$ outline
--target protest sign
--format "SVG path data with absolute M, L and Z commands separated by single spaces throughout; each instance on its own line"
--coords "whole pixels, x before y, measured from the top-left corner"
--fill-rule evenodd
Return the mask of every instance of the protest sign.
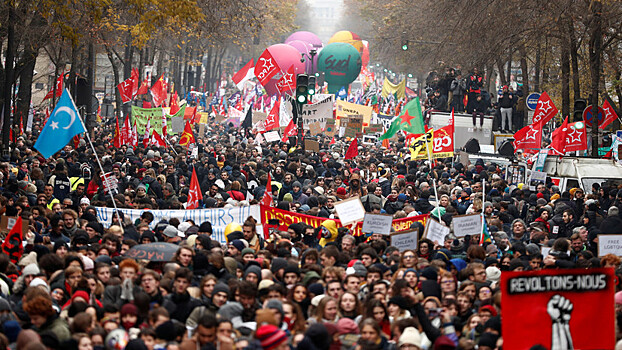
M 532 348 L 536 344 L 548 349 L 613 349 L 615 345 L 615 315 L 613 299 L 615 291 L 614 270 L 610 268 L 600 268 L 598 269 L 549 269 L 537 271 L 506 271 L 501 274 L 501 295 L 502 315 L 509 315 L 503 318 L 502 326 L 503 348 L 507 350 Z
M 308 127 L 310 131 L 312 136 L 314 136 L 320 134 L 322 131 L 322 127 L 320 123 L 321 122 L 313 122 L 308 125 Z
M 114 175 L 112 172 L 110 172 L 100 175 L 100 177 L 104 188 L 104 192 L 108 192 L 117 193 L 118 191 L 118 180 Z
M 259 121 L 263 121 L 266 120 L 268 114 L 260 111 L 252 111 L 252 123 L 253 125 L 259 122 Z
M 201 138 L 205 136 L 206 125 L 204 124 L 199 124 L 198 136 L 197 137 Z
M 362 136 L 363 120 L 362 116 L 360 115 L 349 115 L 347 125 L 345 131 L 344 137 L 348 137 L 352 138 Z
M 302 106 L 302 114 L 303 126 L 307 126 L 312 123 L 319 122 L 323 128 L 324 127 L 328 119 L 333 119 L 333 115 L 334 95 L 330 95 L 322 100 L 317 99 L 317 102 L 312 104 L 306 104 Z
M 351 198 L 335 203 L 334 207 L 337 213 L 342 224 L 346 225 L 363 220 L 365 215 L 365 210 L 361 202 L 359 196 Z
M 251 206 L 246 206 L 226 208 L 200 209 L 192 210 L 157 210 L 147 209 L 143 210 L 118 208 L 119 212 L 120 211 L 133 222 L 140 218 L 143 212 L 148 211 L 154 215 L 154 219 L 150 225 L 152 230 L 161 219 L 168 220 L 172 218 L 177 218 L 182 222 L 190 219 L 199 225 L 207 220 L 212 224 L 213 234 L 210 236 L 221 243 L 226 243 L 224 232 L 225 226 L 232 222 L 239 223 L 243 223 L 250 215 L 255 218 L 259 218 L 257 229 L 258 233 L 262 231 L 260 209 L 259 205 L 253 205 Z M 115 209 L 106 207 L 96 207 L 97 217 L 102 224 L 107 227 L 111 224 L 112 215 Z
M 326 122 L 326 124 L 324 130 L 324 134 L 328 137 L 333 137 L 335 134 L 335 119 L 328 119 Z
M 445 238 L 450 232 L 450 228 L 443 225 L 434 219 L 430 219 L 426 225 L 425 232 L 424 236 L 433 242 L 443 245 Z
M 376 214 L 366 213 L 364 217 L 362 229 L 363 233 L 370 234 L 379 233 L 385 235 L 389 235 L 391 230 L 392 216 L 384 214 Z
M 373 119 L 373 123 L 376 124 L 381 124 L 384 130 L 388 130 L 389 129 L 393 119 L 395 118 L 394 116 L 379 114 L 375 114 Z
M 17 220 L 17 217 L 8 217 L 4 215 L 3 214 L 0 218 L 0 233 L 4 234 L 6 235 L 14 226 Z M 29 231 L 29 220 L 25 219 L 22 219 L 22 234 L 25 238 L 26 233 Z
M 185 122 L 186 122 L 183 117 L 172 117 L 171 120 L 171 133 L 174 134 L 183 133 L 185 126 Z
M 315 140 L 304 139 L 304 146 L 306 151 L 319 152 L 319 142 Z
M 417 250 L 418 234 L 418 230 L 411 230 L 413 231 L 408 231 L 396 233 L 391 234 L 391 245 L 397 248 L 401 252 L 402 252 L 408 249 Z
M 344 226 L 339 219 L 331 219 L 307 215 L 267 206 L 261 205 L 261 217 L 258 221 L 263 223 L 267 223 L 271 220 L 277 219 L 280 223 L 275 227 L 279 230 L 286 232 L 290 224 L 302 222 L 315 228 L 319 227 L 324 220 L 334 220 L 338 228 Z M 391 226 L 395 232 L 400 232 L 410 230 L 411 225 L 415 222 L 419 222 L 425 226 L 430 214 L 423 214 L 417 216 L 409 217 L 393 220 Z M 362 222 L 358 222 L 352 232 L 353 236 L 358 236 L 362 235 Z M 264 234 L 269 236 L 269 230 L 268 225 L 263 225 Z
M 365 127 L 365 131 L 364 129 L 365 134 L 379 134 L 383 133 L 383 125 L 381 124 L 371 124 L 367 127 Z
M 616 234 L 598 234 L 598 256 L 601 257 L 607 254 L 613 254 L 617 256 L 622 256 L 622 235 Z
M 150 120 L 150 130 L 155 130 L 158 134 L 162 135 L 162 120 L 163 108 L 142 108 L 135 106 L 131 107 L 132 120 L 136 122 L 136 127 L 139 134 L 144 134 L 147 123 Z M 185 112 L 186 104 L 180 106 L 180 110 L 172 116 L 167 114 L 165 109 L 165 113 L 167 121 L 167 132 L 172 134 L 171 127 L 171 117 L 180 117 L 183 119 Z
M 546 181 L 547 173 L 542 171 L 531 171 L 531 174 L 529 180 L 529 190 L 531 191 L 535 191 L 539 183 L 544 184 L 546 183 Z
M 373 110 L 374 109 L 370 106 L 361 105 L 347 102 L 338 99 L 336 107 L 336 115 L 338 120 L 349 115 L 361 115 L 363 118 L 363 126 L 367 126 L 370 124 Z
M 453 230 L 456 237 L 462 237 L 466 235 L 477 235 L 482 233 L 482 216 L 479 214 L 472 214 L 468 215 L 454 216 L 452 220 L 453 226 Z
M 209 120 L 209 113 L 205 112 L 200 112 L 200 118 L 199 123 L 202 124 L 207 124 Z
M 267 132 L 263 134 L 264 138 L 265 138 L 266 142 L 271 142 L 280 141 L 280 139 L 281 139 L 278 131 L 276 130 L 268 132 Z
M 550 247 L 544 247 L 544 246 L 539 249 L 541 249 L 541 253 L 543 257 L 547 257 L 552 248 Z

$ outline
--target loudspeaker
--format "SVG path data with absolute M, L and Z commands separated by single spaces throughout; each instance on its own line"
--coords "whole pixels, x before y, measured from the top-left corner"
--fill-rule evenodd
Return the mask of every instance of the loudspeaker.
M 78 78 L 76 84 L 76 98 L 75 102 L 77 106 L 86 106 L 89 102 L 91 99 L 89 95 L 89 91 L 88 88 L 89 88 L 87 79 L 82 78 Z
M 509 157 L 513 157 L 514 155 L 514 148 L 512 142 L 509 140 L 504 140 L 501 144 L 498 149 L 498 153 L 503 156 Z
M 471 138 L 466 142 L 464 147 L 462 148 L 468 153 L 478 153 L 480 152 L 480 148 L 478 140 L 474 138 Z

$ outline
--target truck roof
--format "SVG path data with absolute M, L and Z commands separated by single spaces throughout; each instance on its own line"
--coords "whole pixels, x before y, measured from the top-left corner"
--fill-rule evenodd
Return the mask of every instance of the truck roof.
M 622 179 L 622 165 L 618 164 L 615 160 L 607 159 L 579 157 L 568 157 L 548 156 L 544 168 L 545 172 L 552 176 L 578 178 L 576 177 L 587 178 L 600 178 L 604 179 L 613 178 L 617 178 Z

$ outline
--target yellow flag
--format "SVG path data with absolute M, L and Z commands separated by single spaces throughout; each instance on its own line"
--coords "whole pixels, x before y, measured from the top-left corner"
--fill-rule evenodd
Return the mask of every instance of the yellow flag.
M 411 152 L 411 160 L 426 159 L 428 158 L 428 146 L 431 154 L 433 150 L 433 137 L 434 129 L 430 129 L 421 136 L 415 139 L 413 143 L 409 148 Z

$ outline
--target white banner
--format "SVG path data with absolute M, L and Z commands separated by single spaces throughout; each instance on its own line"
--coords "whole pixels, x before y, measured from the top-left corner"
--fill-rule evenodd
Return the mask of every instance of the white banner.
M 322 100 L 316 99 L 317 103 L 303 105 L 302 110 L 303 123 L 304 127 L 309 127 L 307 126 L 315 122 L 320 122 L 322 128 L 324 128 L 326 124 L 326 119 L 332 119 L 333 117 L 334 95 L 330 95 Z
M 152 230 L 161 219 L 168 220 L 172 218 L 177 218 L 182 222 L 188 220 L 192 220 L 197 226 L 208 220 L 212 224 L 213 232 L 211 238 L 224 244 L 226 241 L 224 234 L 225 227 L 230 223 L 234 222 L 241 225 L 250 215 L 258 221 L 257 232 L 263 232 L 259 205 L 237 207 L 188 210 L 156 210 L 118 209 L 133 222 L 140 218 L 144 211 L 149 211 L 154 215 L 154 219 L 151 224 Z M 112 219 L 114 208 L 102 207 L 96 207 L 97 215 L 100 222 L 106 227 L 110 226 Z

